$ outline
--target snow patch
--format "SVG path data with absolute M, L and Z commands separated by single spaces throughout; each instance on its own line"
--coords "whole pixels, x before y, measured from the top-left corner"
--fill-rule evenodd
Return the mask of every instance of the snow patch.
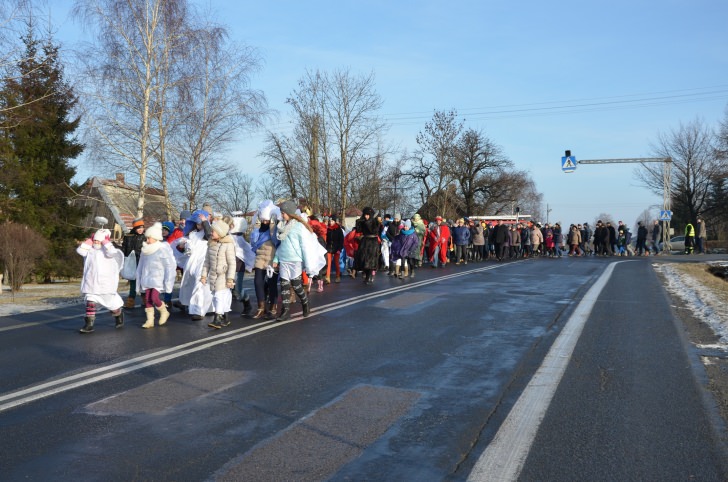
M 654 263 L 653 268 L 658 272 L 663 274 L 666 281 L 666 288 L 668 292 L 680 299 L 686 304 L 682 308 L 688 308 L 699 318 L 706 322 L 720 339 L 719 348 L 724 349 L 728 348 L 728 307 L 722 305 L 720 301 L 709 288 L 705 287 L 700 281 L 689 275 L 682 272 L 667 264 Z

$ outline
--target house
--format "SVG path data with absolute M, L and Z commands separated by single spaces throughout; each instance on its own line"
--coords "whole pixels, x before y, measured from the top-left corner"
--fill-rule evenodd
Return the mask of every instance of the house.
M 112 238 L 117 241 L 130 231 L 132 223 L 137 216 L 138 185 L 126 184 L 124 173 L 117 173 L 115 179 L 105 179 L 98 177 L 89 178 L 83 186 L 80 194 L 74 201 L 74 205 L 81 205 L 89 208 L 89 213 L 83 221 L 83 225 L 91 230 L 99 227 L 94 221 L 96 217 L 101 216 L 106 218 L 110 221 L 105 227 L 112 231 Z M 167 207 L 163 191 L 157 188 L 147 186 L 145 190 L 144 220 L 147 227 L 156 221 L 167 220 Z M 178 211 L 172 210 L 174 216 Z

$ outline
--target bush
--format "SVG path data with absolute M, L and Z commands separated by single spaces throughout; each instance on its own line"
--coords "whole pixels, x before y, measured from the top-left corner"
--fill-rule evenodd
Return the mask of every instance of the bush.
M 20 290 L 34 269 L 37 262 L 48 253 L 48 242 L 37 232 L 27 226 L 11 222 L 7 222 L 0 227 L 0 258 L 8 276 L 8 282 L 13 293 Z

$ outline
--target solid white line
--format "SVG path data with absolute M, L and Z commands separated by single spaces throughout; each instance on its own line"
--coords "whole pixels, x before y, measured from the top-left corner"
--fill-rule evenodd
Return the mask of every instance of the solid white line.
M 503 423 L 492 441 L 478 460 L 468 478 L 471 482 L 492 481 L 513 481 L 517 480 L 542 420 L 568 364 L 578 339 L 598 297 L 611 276 L 617 261 L 609 264 L 601 276 L 585 295 L 564 327 L 536 372 Z
M 76 388 L 132 372 L 222 344 L 301 320 L 303 316 L 299 314 L 286 321 L 280 322 L 268 321 L 218 334 L 199 340 L 193 341 L 102 367 L 97 368 L 4 394 L 0 396 L 0 401 L 13 400 L 0 405 L 0 412 L 28 403 Z M 368 293 L 328 304 L 311 310 L 311 315 L 324 313 L 373 299 L 435 283 L 440 281 L 464 276 L 505 266 L 501 264 L 460 272 Z

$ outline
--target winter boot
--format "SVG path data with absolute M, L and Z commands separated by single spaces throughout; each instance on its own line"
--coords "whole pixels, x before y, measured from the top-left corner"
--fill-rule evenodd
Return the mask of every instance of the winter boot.
M 415 276 L 415 269 L 413 265 L 410 269 L 409 277 L 412 278 L 416 277 Z
M 160 315 L 159 322 L 158 321 L 159 326 L 160 326 L 164 325 L 167 321 L 170 315 L 166 305 L 163 303 L 156 309 L 159 311 Z
M 149 307 L 151 308 L 145 308 L 146 317 L 146 321 L 142 326 L 142 328 L 148 329 L 149 328 L 153 328 L 154 326 L 154 307 Z
M 124 314 L 123 309 L 119 308 L 117 315 L 112 312 L 112 314 L 115 320 L 115 328 L 122 328 L 124 324 Z
M 243 310 L 241 314 L 244 317 L 250 317 L 250 316 L 252 312 L 252 305 L 250 299 L 250 298 L 247 293 L 245 293 L 243 299 Z
M 265 303 L 260 301 L 257 304 L 257 309 L 256 313 L 251 317 L 254 319 L 263 319 L 266 313 L 265 307 Z
M 125 300 L 124 308 L 131 309 L 133 309 L 135 305 L 135 298 L 131 297 L 127 297 L 126 302 Z
M 304 302 L 303 304 L 302 302 L 302 316 L 304 317 L 308 317 L 310 313 L 310 307 L 308 302 Z
M 323 280 L 319 279 L 317 283 L 317 292 L 323 292 Z
M 220 315 L 220 319 L 219 323 L 220 327 L 226 327 L 230 326 L 231 322 L 229 318 L 228 317 L 227 313 Z
M 325 284 L 330 284 L 331 282 L 330 276 L 326 276 L 325 279 Z
M 282 308 L 280 313 L 276 319 L 276 321 L 286 321 L 290 319 L 290 303 L 282 303 Z
M 396 278 L 401 278 L 401 272 L 400 274 L 401 267 L 399 266 L 395 266 L 393 276 Z
M 341 281 L 341 276 L 337 274 L 335 278 L 335 283 L 340 283 Z
M 208 326 L 215 329 L 219 329 L 222 328 L 222 314 L 219 314 L 215 313 L 213 317 L 213 319 L 209 324 L 208 322 Z
M 79 330 L 80 333 L 84 334 L 91 333 L 94 331 L 94 327 L 95 317 L 88 316 L 84 318 L 85 323 L 84 327 Z

